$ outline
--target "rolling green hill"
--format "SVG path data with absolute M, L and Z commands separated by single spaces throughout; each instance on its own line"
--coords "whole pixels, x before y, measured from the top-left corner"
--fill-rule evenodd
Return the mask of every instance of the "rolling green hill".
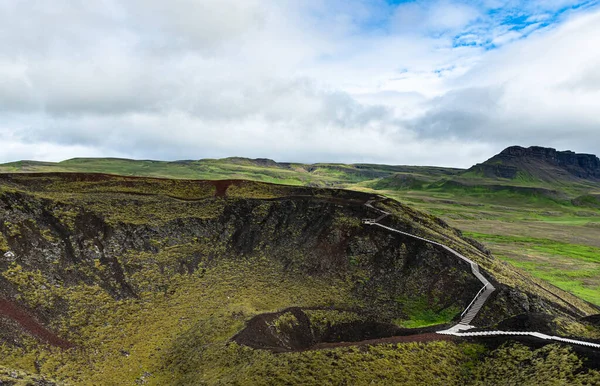
M 461 172 L 461 169 L 409 166 L 397 166 L 366 164 L 347 165 L 343 164 L 308 164 L 280 163 L 267 159 L 250 159 L 234 157 L 217 160 L 209 159 L 193 161 L 189 160 L 168 162 L 162 161 L 120 159 L 116 158 L 77 158 L 56 163 L 29 161 L 14 162 L 0 165 L 0 173 L 29 172 L 77 172 L 88 173 L 92 172 L 136 176 L 193 179 L 246 179 L 292 185 L 327 186 L 338 187 L 389 176 L 395 173 L 413 173 L 424 176 L 431 180 Z

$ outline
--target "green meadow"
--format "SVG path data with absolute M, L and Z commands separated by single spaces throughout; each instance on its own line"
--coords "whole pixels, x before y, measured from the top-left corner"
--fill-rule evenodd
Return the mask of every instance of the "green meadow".
M 568 202 L 562 202 L 541 197 L 514 196 L 505 192 L 493 192 L 483 195 L 456 194 L 452 192 L 429 191 L 428 190 L 399 192 L 385 191 L 388 195 L 440 217 L 456 228 L 461 229 L 464 234 L 482 243 L 497 257 L 531 274 L 596 305 L 600 305 L 600 236 L 600 213 L 597 209 L 577 207 Z

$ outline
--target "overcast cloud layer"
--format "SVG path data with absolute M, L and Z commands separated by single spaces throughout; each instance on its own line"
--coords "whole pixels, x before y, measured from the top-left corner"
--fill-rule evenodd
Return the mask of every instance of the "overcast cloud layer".
M 0 162 L 28 159 L 57 161 L 73 157 L 111 156 L 171 160 L 235 156 L 266 157 L 282 161 L 317 162 L 370 162 L 400 164 L 421 164 L 468 167 L 511 145 L 537 145 L 600 154 L 600 11 L 596 1 L 440 0 L 410 2 L 374 0 L 163 0 L 95 1 L 55 0 L 51 2 L 0 0 Z

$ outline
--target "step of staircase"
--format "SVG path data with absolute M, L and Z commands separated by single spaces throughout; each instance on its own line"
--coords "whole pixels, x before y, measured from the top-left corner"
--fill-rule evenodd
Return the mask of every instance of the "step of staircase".
M 468 311 L 463 317 L 459 323 L 465 325 L 469 325 L 472 321 L 477 315 L 485 303 L 487 299 L 495 289 L 492 287 L 488 287 L 472 305 Z

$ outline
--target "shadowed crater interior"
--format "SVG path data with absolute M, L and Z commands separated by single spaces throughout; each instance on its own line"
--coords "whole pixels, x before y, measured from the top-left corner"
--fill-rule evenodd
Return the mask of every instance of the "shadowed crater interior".
M 374 320 L 367 316 L 354 311 L 334 309 L 310 308 L 303 309 L 296 307 L 292 307 L 279 312 L 262 314 L 253 317 L 247 324 L 245 328 L 232 338 L 236 343 L 259 349 L 264 349 L 276 352 L 282 352 L 306 350 L 319 343 L 354 342 L 400 336 L 419 334 L 434 331 L 444 326 L 432 326 L 424 328 L 407 329 L 399 327 L 391 323 L 387 323 Z

